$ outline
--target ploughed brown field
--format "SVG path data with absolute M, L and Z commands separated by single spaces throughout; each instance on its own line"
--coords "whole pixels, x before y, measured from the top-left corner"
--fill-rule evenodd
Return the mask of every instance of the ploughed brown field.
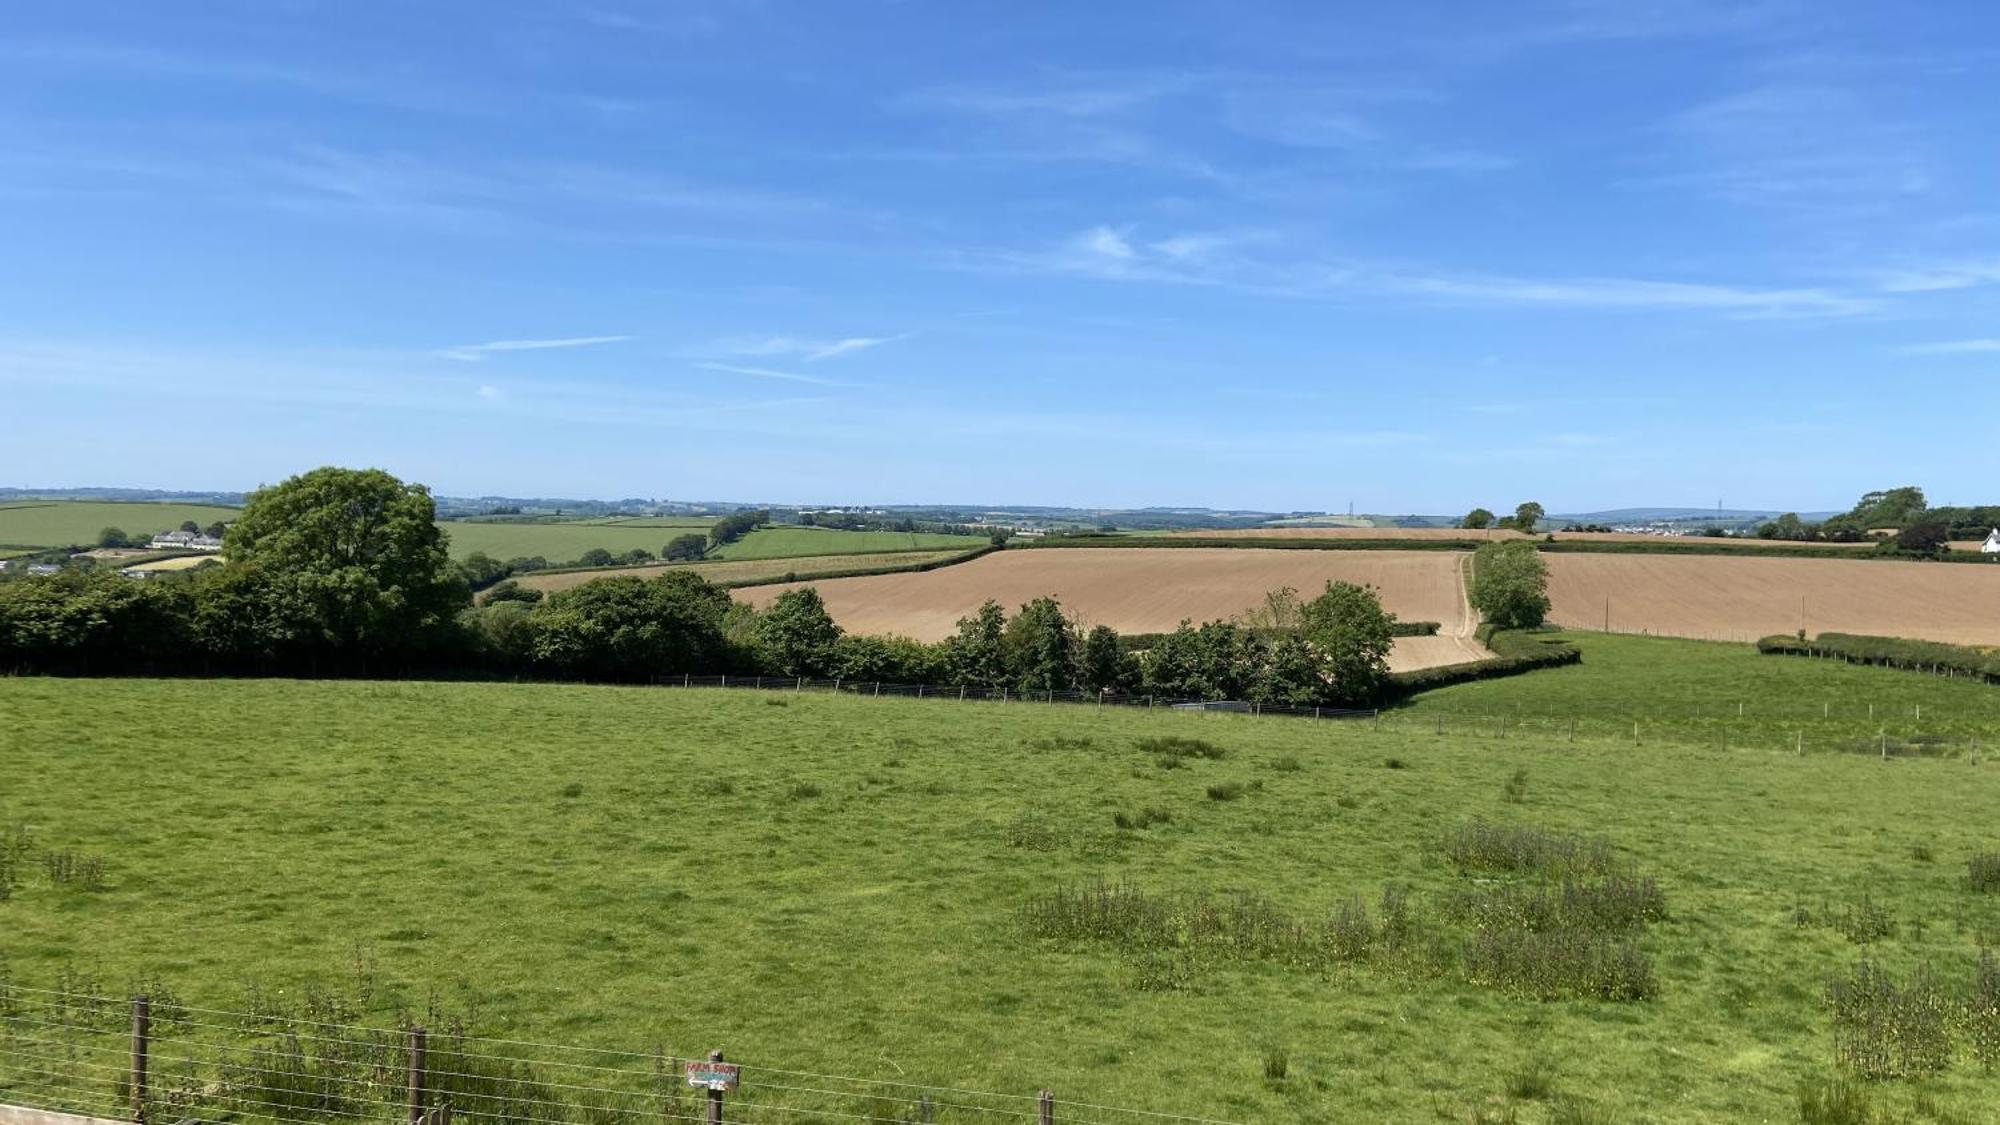
M 2000 565 L 1761 557 L 1677 556 L 1637 554 L 1548 554 L 1553 621 L 1564 626 L 1603 630 L 1608 597 L 1610 630 L 1741 641 L 1795 631 L 1803 626 L 1809 633 L 1840 632 L 1895 636 L 1964 644 L 2000 644 Z
M 1170 632 L 1184 619 L 1198 623 L 1233 617 L 1259 604 L 1267 592 L 1289 585 L 1308 598 L 1334 579 L 1376 587 L 1386 609 L 1405 620 L 1440 621 L 1446 637 L 1400 639 L 1391 664 L 1397 669 L 1463 662 L 1486 655 L 1470 638 L 1472 623 L 1462 595 L 1460 553 L 1431 551 L 1338 552 L 1242 549 L 1065 548 L 1008 550 L 939 570 L 765 586 L 735 591 L 738 598 L 761 608 L 787 588 L 815 585 L 835 619 L 851 633 L 899 634 L 932 642 L 953 634 L 957 623 L 990 597 L 1011 611 L 1038 596 L 1053 595 L 1090 625 L 1104 624 L 1125 633 Z
M 1449 540 L 1498 540 L 1531 538 L 1518 532 L 1506 529 L 1300 527 L 1229 530 L 1199 530 L 1173 533 L 1178 538 L 1258 539 Z M 1650 543 L 1669 549 L 1682 545 L 1734 547 L 1778 546 L 1815 548 L 1836 551 L 1873 549 L 1875 543 L 1790 542 L 1731 537 L 1665 536 L 1625 532 L 1554 532 L 1556 542 Z M 1532 538 L 1539 541 L 1544 537 L 1539 533 Z
M 904 567 L 945 560 L 965 552 L 957 550 L 936 551 L 908 551 L 797 557 L 761 560 L 694 562 L 585 570 L 556 573 L 531 573 L 518 576 L 520 586 L 551 593 L 608 577 L 652 578 L 673 570 L 690 570 L 712 582 L 728 583 L 778 580 L 789 574 L 805 578 L 817 573 L 853 571 L 858 569 Z

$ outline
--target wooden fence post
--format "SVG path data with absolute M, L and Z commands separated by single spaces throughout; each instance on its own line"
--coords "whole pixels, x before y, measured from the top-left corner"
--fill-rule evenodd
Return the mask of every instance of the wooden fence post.
M 1038 1103 L 1038 1125 L 1054 1125 L 1055 1119 L 1055 1103 L 1052 1091 L 1044 1089 L 1039 1092 Z
M 706 1121 L 711 1125 L 723 1125 L 723 1104 L 724 1094 L 721 1089 L 711 1087 L 708 1092 Z M 724 1061 L 723 1051 L 713 1049 L 709 1054 L 708 1058 L 711 1063 L 720 1063 Z
M 408 1035 L 408 1120 L 411 1125 L 422 1125 L 426 1104 L 427 1064 L 427 1033 L 424 1027 L 417 1026 L 410 1029 Z
M 130 1098 L 133 1121 L 144 1124 L 148 1116 L 148 1073 L 150 1026 L 150 998 L 142 995 L 132 999 L 131 1083 Z
M 933 1119 L 933 1104 L 928 1094 L 920 1096 L 919 1107 L 921 1125 L 932 1125 Z

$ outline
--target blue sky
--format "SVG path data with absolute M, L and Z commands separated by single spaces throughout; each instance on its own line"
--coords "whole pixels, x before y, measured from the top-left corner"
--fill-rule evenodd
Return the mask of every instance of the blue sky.
M 515 0 L 507 3 L 66 2 L 12 7 L 0 54 L 0 484 L 247 488 L 320 463 L 375 464 L 452 494 L 1255 507 L 1447 512 L 1537 498 L 1556 512 L 1645 503 L 1841 509 L 1867 488 L 1918 482 L 1938 501 L 1995 501 L 1988 430 L 2000 413 L 1999 10 L 1993 4 L 1606 0 L 1383 4 Z

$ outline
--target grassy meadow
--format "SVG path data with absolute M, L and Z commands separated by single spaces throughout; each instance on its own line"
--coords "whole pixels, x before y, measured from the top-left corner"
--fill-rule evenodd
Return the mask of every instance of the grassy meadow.
M 1748 644 L 1575 631 L 1544 634 L 1547 643 L 1571 643 L 1583 651 L 1583 663 L 1555 670 L 1453 686 L 1424 693 L 1393 714 L 1393 721 L 1430 726 L 1443 715 L 1446 729 L 1491 737 L 1506 732 L 1566 736 L 1573 723 L 1578 734 L 1632 740 L 1636 721 L 1640 740 L 1667 739 L 1698 744 L 1879 752 L 1885 733 L 1889 751 L 1954 756 L 2000 751 L 2000 688 L 1970 680 L 1758 652 Z
M 870 572 L 891 572 L 922 564 L 939 563 L 961 557 L 962 551 L 896 551 L 879 554 L 850 554 L 727 561 L 708 561 L 642 566 L 528 573 L 515 579 L 520 586 L 551 593 L 607 577 L 630 576 L 653 578 L 674 570 L 688 570 L 718 584 L 730 586 L 800 580 Z
M 102 887 L 58 886 L 27 866 L 0 914 L 0 968 L 21 985 L 168 986 L 186 1004 L 233 1009 L 310 988 L 359 998 L 369 1022 L 430 1002 L 475 1011 L 483 1034 L 641 1050 L 726 1048 L 734 1059 L 797 1070 L 1023 1093 L 1048 1085 L 1069 1099 L 1242 1121 L 1797 1121 L 1800 1087 L 1823 1091 L 1839 1073 L 1826 989 L 1867 957 L 1900 977 L 1923 963 L 1956 986 L 2000 933 L 2000 895 L 1970 888 L 1968 857 L 2000 846 L 2000 765 L 1581 739 L 1469 737 L 1382 724 L 759 692 L 547 685 L 0 679 L 0 832 L 103 861 Z M 1618 938 L 1647 963 L 1649 998 L 1615 1000 L 1473 959 L 1472 915 L 1537 892 L 1563 854 L 1566 873 L 1629 893 L 1651 878 L 1660 900 Z M 1960 1037 L 1944 1069 L 1859 1087 L 1880 1108 L 1942 1121 L 1984 1121 L 2000 1091 Z M 1859 669 L 1851 687 L 1885 698 L 1925 682 L 1893 671 Z M 1232 917 L 1234 942 L 1192 935 Z
M 719 559 L 741 561 L 833 554 L 928 550 L 970 549 L 986 545 L 985 537 L 946 534 L 879 531 L 856 531 L 811 527 L 768 527 L 753 531 L 737 541 L 719 548 L 712 556 Z
M 102 529 L 113 526 L 133 536 L 178 529 L 183 522 L 191 520 L 205 528 L 212 522 L 234 520 L 240 509 L 219 506 L 165 503 L 94 501 L 11 501 L 0 505 L 0 545 L 11 548 L 95 547 Z
M 616 555 L 640 547 L 659 555 L 670 540 L 689 533 L 704 533 L 713 521 L 692 517 L 665 517 L 654 519 L 624 519 L 541 523 L 519 522 L 447 521 L 440 523 L 449 536 L 451 555 L 460 559 L 478 551 L 497 559 L 539 555 L 556 564 L 572 561 L 594 548 L 603 548 Z M 772 527 L 755 530 L 711 555 L 712 560 L 749 561 L 838 554 L 871 554 L 902 550 L 968 549 L 986 544 L 984 539 L 964 536 L 856 531 L 798 527 Z

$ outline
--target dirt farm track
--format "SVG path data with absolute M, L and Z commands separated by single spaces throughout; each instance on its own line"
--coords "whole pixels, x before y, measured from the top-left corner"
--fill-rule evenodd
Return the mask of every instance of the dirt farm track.
M 1170 631 L 1186 618 L 1198 623 L 1232 617 L 1260 603 L 1265 592 L 1289 585 L 1308 598 L 1333 579 L 1375 586 L 1388 610 L 1404 620 L 1440 621 L 1445 636 L 1400 639 L 1392 667 L 1421 667 L 1477 659 L 1485 653 L 1469 639 L 1472 624 L 1460 586 L 1462 553 L 1438 551 L 1321 551 L 1238 549 L 1065 548 L 1002 551 L 964 564 L 927 572 L 846 578 L 741 589 L 735 596 L 762 607 L 784 590 L 804 585 L 816 586 L 837 622 L 853 633 L 896 633 L 933 642 L 954 633 L 957 622 L 990 597 L 1011 611 L 1037 596 L 1053 595 L 1090 625 L 1105 624 L 1128 634 Z
M 1964 644 L 2000 644 L 2000 566 L 1860 560 L 1617 554 L 1548 554 L 1554 622 L 1586 629 L 1604 629 L 1608 598 L 1610 630 L 1743 641 L 1804 628 L 1810 633 L 1841 632 L 1896 636 Z

